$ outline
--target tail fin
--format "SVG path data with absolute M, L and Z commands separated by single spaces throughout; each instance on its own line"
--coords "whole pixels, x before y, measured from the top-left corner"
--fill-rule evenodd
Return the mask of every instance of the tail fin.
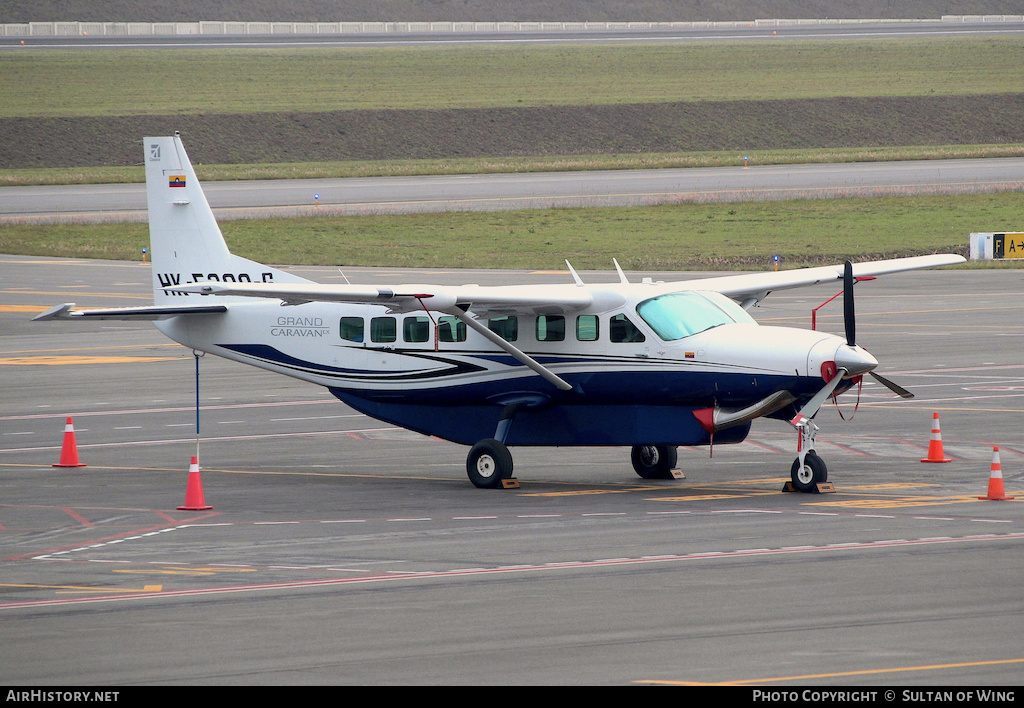
M 226 282 L 311 282 L 305 279 L 255 262 L 230 253 L 178 134 L 172 137 L 146 137 L 144 142 L 154 297 L 155 304 L 166 305 L 173 299 L 203 297 L 164 291 L 164 287 L 203 281 Z

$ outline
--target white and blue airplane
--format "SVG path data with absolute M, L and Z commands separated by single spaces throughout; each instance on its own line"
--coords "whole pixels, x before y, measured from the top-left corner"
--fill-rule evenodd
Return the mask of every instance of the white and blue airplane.
M 629 282 L 616 262 L 617 284 L 585 284 L 569 264 L 573 283 L 507 286 L 373 286 L 320 284 L 230 253 L 180 139 L 179 135 L 144 139 L 154 302 L 151 307 L 76 310 L 73 303 L 56 306 L 34 319 L 147 319 L 171 339 L 191 348 L 320 385 L 352 408 L 394 425 L 470 446 L 466 467 L 471 482 L 482 489 L 509 486 L 514 464 L 508 446 L 629 446 L 634 470 L 645 479 L 672 477 L 677 447 L 741 442 L 757 417 L 785 420 L 800 432 L 791 474 L 793 488 L 810 493 L 827 479 L 827 467 L 814 450 L 816 412 L 827 399 L 847 390 L 868 373 L 904 398 L 912 395 L 874 372 L 878 360 L 856 344 L 852 286 L 856 278 L 962 263 L 962 256 L 943 254 L 794 270 L 714 277 L 678 282 Z M 746 311 L 773 291 L 836 281 L 844 282 L 845 337 L 804 329 L 758 325 Z

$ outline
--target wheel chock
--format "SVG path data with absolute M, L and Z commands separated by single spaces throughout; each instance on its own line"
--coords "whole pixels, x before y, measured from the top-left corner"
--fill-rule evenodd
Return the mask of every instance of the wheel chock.
M 670 470 L 670 475 L 671 473 L 673 479 L 686 479 L 685 475 L 681 469 L 676 468 Z
M 516 489 L 520 488 L 519 480 L 515 478 L 502 479 L 502 487 L 505 489 Z
M 837 492 L 832 482 L 816 483 L 815 490 L 811 492 L 816 494 L 831 493 Z M 796 493 L 798 491 L 791 481 L 787 481 L 781 491 L 784 492 L 791 492 Z

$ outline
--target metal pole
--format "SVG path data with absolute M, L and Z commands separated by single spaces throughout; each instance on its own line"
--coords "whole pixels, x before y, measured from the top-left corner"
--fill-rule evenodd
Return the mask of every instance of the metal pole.
M 193 353 L 195 360 L 195 394 L 196 426 L 196 456 L 198 460 L 199 454 L 200 430 L 200 397 L 199 374 L 199 360 L 205 353 L 200 353 L 193 349 Z

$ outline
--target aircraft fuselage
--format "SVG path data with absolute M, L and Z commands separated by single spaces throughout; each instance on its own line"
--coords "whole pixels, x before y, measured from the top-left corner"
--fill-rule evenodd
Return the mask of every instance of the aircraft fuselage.
M 699 314 L 692 327 L 708 329 L 665 341 L 657 332 L 673 337 L 686 332 L 686 325 L 665 320 L 674 312 L 652 311 L 651 300 L 660 298 L 657 284 L 588 285 L 600 306 L 571 313 L 491 314 L 487 326 L 573 386 L 562 391 L 445 312 L 395 311 L 383 305 L 311 303 L 288 307 L 265 301 L 235 303 L 222 317 L 199 319 L 173 318 L 156 324 L 162 332 L 182 344 L 329 388 L 341 401 L 378 419 L 465 445 L 493 435 L 501 416 L 513 405 L 517 413 L 506 440 L 509 445 L 697 445 L 711 443 L 711 432 L 693 416 L 697 410 L 751 405 L 780 390 L 791 393 L 794 401 L 771 415 L 783 418 L 822 386 L 822 365 L 833 360 L 844 340 L 829 333 L 758 325 L 738 307 L 711 293 L 688 292 L 682 310 L 712 309 L 711 319 Z M 749 420 L 714 433 L 716 443 L 738 442 L 747 435 Z

